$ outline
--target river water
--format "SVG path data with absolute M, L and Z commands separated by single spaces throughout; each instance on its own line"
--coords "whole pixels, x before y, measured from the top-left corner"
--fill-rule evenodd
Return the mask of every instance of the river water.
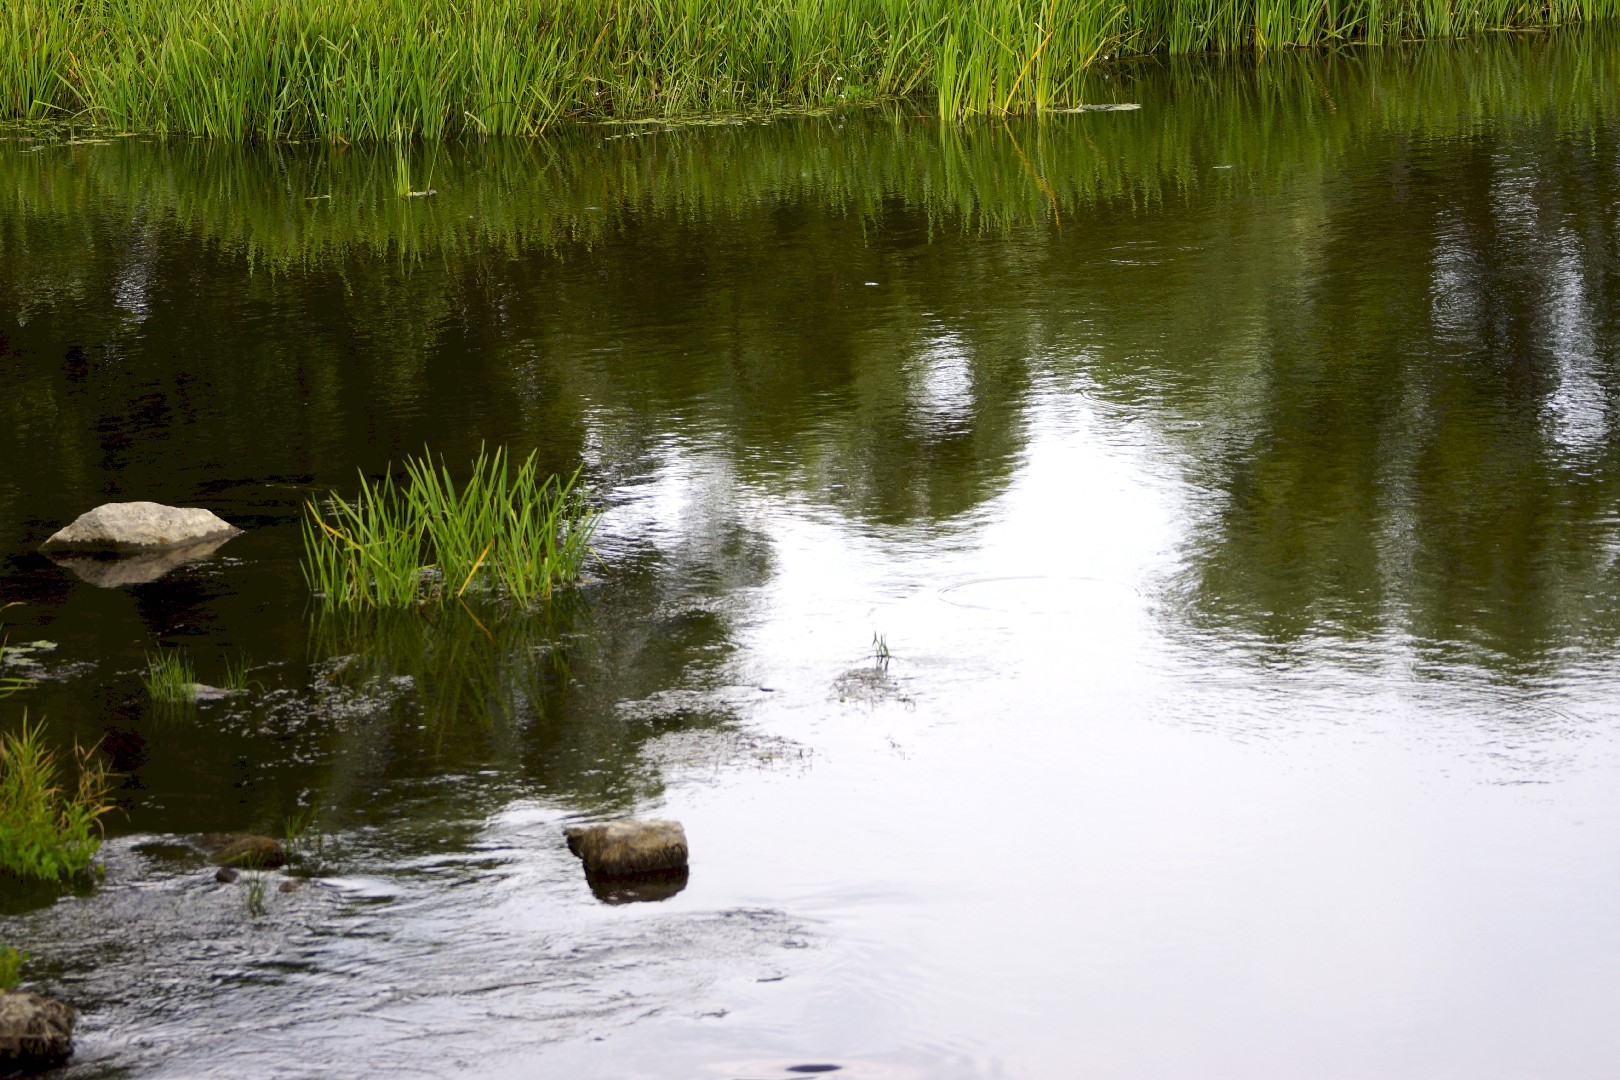
M 1608 1077 L 1620 1055 L 1620 442 L 1620 167 L 1613 35 L 1587 32 L 1228 62 L 1149 63 L 1097 75 L 1092 100 L 1141 106 L 951 128 L 908 108 L 738 124 L 586 126 L 531 142 L 383 151 L 303 145 L 253 149 L 66 131 L 0 141 L 0 546 L 5 633 L 38 684 L 0 704 L 4 724 L 45 716 L 55 739 L 100 740 L 121 775 L 99 884 L 59 893 L 0 882 L 0 939 L 33 953 L 26 984 L 83 1010 L 73 1076 L 777 1077 Z M 499 444 L 587 480 L 605 513 L 589 580 L 530 618 L 474 607 L 384 620 L 323 617 L 298 571 L 300 505 L 428 447 L 454 464 Z M 51 530 L 109 498 L 203 505 L 249 530 L 215 555 L 152 582 L 100 588 L 35 551 Z M 564 824 L 628 813 L 679 818 L 693 845 L 689 885 L 659 903 L 600 902 L 562 842 Z M 313 812 L 307 880 L 271 874 L 260 915 L 182 842 L 203 831 L 279 831 Z M 154 709 L 139 681 L 149 650 L 183 648 L 205 683 L 249 657 L 252 692 L 190 709 Z

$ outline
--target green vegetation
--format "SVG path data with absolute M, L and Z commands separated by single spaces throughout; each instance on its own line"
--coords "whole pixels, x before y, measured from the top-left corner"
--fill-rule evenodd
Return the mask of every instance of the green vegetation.
M 284 847 L 289 861 L 297 861 L 307 854 L 318 861 L 324 852 L 324 834 L 314 828 L 318 808 L 313 804 L 289 816 L 284 823 Z
M 1305 0 L 684 0 L 360 0 L 340 5 L 303 0 L 13 0 L 0 15 L 0 117 L 30 120 L 72 119 L 121 131 L 182 132 L 236 140 L 302 138 L 344 141 L 496 134 L 534 135 L 563 116 L 637 118 L 815 108 L 920 95 L 946 116 L 1049 110 L 1088 103 L 1099 88 L 1087 75 L 1099 60 L 1130 54 L 1279 49 L 1438 37 L 1613 18 L 1620 0 L 1407 0 L 1334 4 Z
M 147 669 L 141 680 L 154 704 L 171 706 L 189 704 L 195 701 L 196 676 L 192 662 L 181 650 L 158 650 L 146 656 Z
M 0 946 L 0 991 L 8 991 L 17 989 L 20 983 L 22 967 L 30 955 L 10 946 Z
M 226 658 L 224 668 L 223 689 L 233 692 L 244 692 L 249 690 L 251 661 L 246 654 L 240 653 L 233 658 Z
M 398 290 L 429 259 L 465 273 L 481 273 L 484 261 L 538 248 L 603 242 L 652 211 L 685 220 L 757 221 L 778 203 L 819 207 L 874 223 L 901 213 L 922 212 L 943 231 L 1001 230 L 1037 222 L 1070 221 L 1107 203 L 1143 206 L 1288 190 L 1329 179 L 1373 139 L 1455 139 L 1494 119 L 1580 130 L 1605 122 L 1611 102 L 1589 88 L 1620 81 L 1620 35 L 1607 28 L 1542 35 L 1493 35 L 1464 47 L 1426 43 L 1319 56 L 1276 52 L 1255 63 L 1202 57 L 1146 66 L 1131 77 L 1138 113 L 1063 115 L 965 124 L 945 131 L 892 110 L 875 110 L 856 124 L 832 119 L 666 131 L 656 125 L 616 128 L 626 136 L 604 138 L 601 126 L 560 131 L 543 141 L 496 140 L 436 156 L 432 147 L 227 146 L 196 140 L 150 143 L 128 138 L 94 146 L 41 139 L 0 155 L 0 206 L 12 211 L 0 255 L 9 260 L 61 260 L 68 224 L 94 212 L 142 213 L 156 225 L 171 225 L 276 272 L 330 266 L 334 260 L 379 254 L 388 260 L 344 269 L 358 296 Z M 398 199 L 401 183 L 438 188 L 433 199 Z M 461 299 L 436 295 L 412 308 L 454 307 Z M 396 333 L 414 322 L 390 318 Z M 63 406 L 35 399 L 36 409 Z
M 45 881 L 58 881 L 82 875 L 89 868 L 101 842 L 100 818 L 111 806 L 105 801 L 110 789 L 107 771 L 95 749 L 74 748 L 75 776 L 71 790 L 63 785 L 62 770 L 55 752 L 45 746 L 41 725 L 28 726 L 26 715 L 17 734 L 0 734 L 0 873 Z
M 375 483 L 360 477 L 360 495 L 351 503 L 333 493 L 323 506 L 309 502 L 303 525 L 305 581 L 329 604 L 339 607 L 404 607 L 426 602 L 460 601 L 469 593 L 493 593 L 520 607 L 550 597 L 554 585 L 575 580 L 583 568 L 596 519 L 576 485 L 577 478 L 541 477 L 534 454 L 513 470 L 503 448 L 492 453 L 480 450 L 465 484 L 458 489 L 449 469 L 426 456 L 405 459 L 405 483 L 397 485 L 390 475 Z
M 266 898 L 267 894 L 267 874 L 256 871 L 247 874 L 246 885 L 244 892 L 244 898 L 249 914 L 254 917 L 260 917 L 266 914 L 267 910 Z

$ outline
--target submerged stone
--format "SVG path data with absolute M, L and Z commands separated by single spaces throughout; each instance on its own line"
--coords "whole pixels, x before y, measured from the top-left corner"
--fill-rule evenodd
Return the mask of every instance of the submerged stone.
M 85 551 L 146 553 L 187 547 L 211 541 L 223 541 L 243 531 L 202 508 L 179 508 L 152 502 L 135 501 L 105 504 L 85 513 L 46 540 L 43 548 Z
M 687 869 L 688 847 L 683 827 L 676 821 L 653 819 L 644 820 L 624 819 L 600 824 L 570 827 L 566 831 L 569 850 L 582 860 L 588 876 L 611 878 Z
M 69 1005 L 31 993 L 16 991 L 0 991 L 0 1075 L 45 1068 L 61 1063 L 71 1054 L 73 1029 L 77 1013 Z
M 192 838 L 195 844 L 210 855 L 215 863 L 221 866 L 261 869 L 281 867 L 287 863 L 286 851 L 281 842 L 269 837 L 250 834 L 206 834 Z
M 229 699 L 246 693 L 247 691 L 215 687 L 200 683 L 186 683 L 186 690 L 192 700 L 199 702 L 215 702 Z

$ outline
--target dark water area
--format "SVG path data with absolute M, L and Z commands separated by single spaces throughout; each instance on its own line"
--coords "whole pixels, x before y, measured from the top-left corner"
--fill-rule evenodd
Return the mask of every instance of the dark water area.
M 18 133 L 0 142 L 0 585 L 5 634 L 35 686 L 0 702 L 0 725 L 45 716 L 55 740 L 100 741 L 121 777 L 99 884 L 58 894 L 0 881 L 0 940 L 33 953 L 26 984 L 84 1010 L 72 1077 L 330 1074 L 765 1078 L 830 1066 L 849 1077 L 1598 1077 L 1620 1060 L 1620 676 L 1620 166 L 1613 34 L 1591 30 L 1338 54 L 1143 65 L 1099 76 L 1095 100 L 1142 107 L 946 128 L 905 108 L 741 124 L 588 126 L 532 142 L 385 150 Z M 381 618 L 323 615 L 298 570 L 303 501 L 383 473 L 426 445 L 454 465 L 495 444 L 585 477 L 604 513 L 588 580 L 531 616 L 482 605 Z M 248 530 L 212 556 L 148 583 L 99 588 L 36 551 L 47 534 L 113 498 L 205 506 Z M 693 845 L 690 881 L 659 903 L 602 903 L 564 846 L 563 825 L 629 813 L 681 819 Z M 308 880 L 271 874 L 262 916 L 180 841 L 205 831 L 279 832 L 312 807 L 323 842 Z M 206 684 L 249 657 L 251 693 L 190 708 L 154 708 L 140 682 L 148 652 L 183 648 Z

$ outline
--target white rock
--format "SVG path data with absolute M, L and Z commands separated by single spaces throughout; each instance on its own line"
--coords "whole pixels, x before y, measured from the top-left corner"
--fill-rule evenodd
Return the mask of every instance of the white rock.
M 145 552 L 185 547 L 228 538 L 242 531 L 209 511 L 198 508 L 179 508 L 151 502 L 137 501 L 105 504 L 85 513 L 45 541 L 44 547 L 107 551 Z

